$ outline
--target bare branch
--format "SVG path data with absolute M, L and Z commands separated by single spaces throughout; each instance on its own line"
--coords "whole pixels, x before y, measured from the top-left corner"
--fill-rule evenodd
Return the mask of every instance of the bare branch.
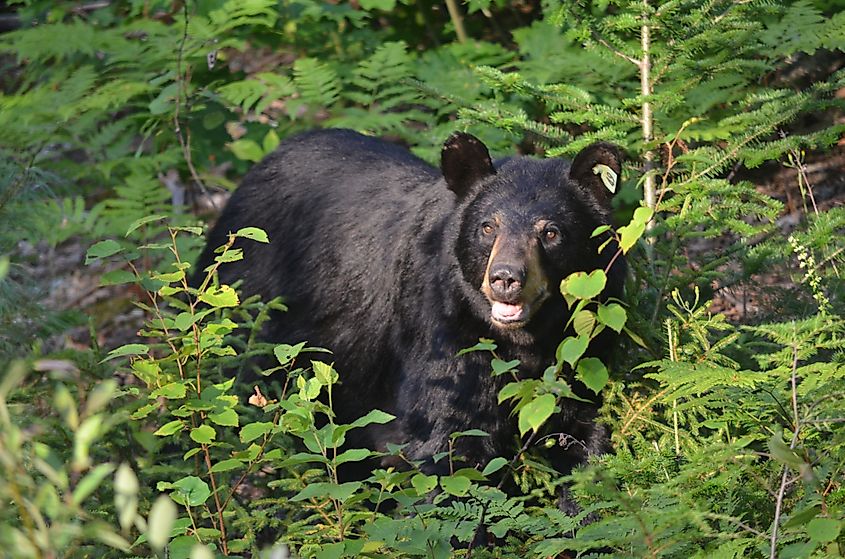
M 609 50 L 615 55 L 641 68 L 644 61 L 642 61 L 632 57 L 622 52 L 613 46 L 598 33 L 591 29 L 591 35 L 594 40 Z
M 782 472 L 781 481 L 776 500 L 775 514 L 772 525 L 772 532 L 770 542 L 770 559 L 777 559 L 777 552 L 778 526 L 782 510 L 784 496 L 787 487 L 797 479 L 789 480 L 789 468 L 785 465 Z M 798 356 L 798 349 L 794 344 L 792 348 L 793 360 L 791 374 L 792 409 L 794 416 L 794 424 L 792 440 L 789 448 L 794 449 L 798 439 L 801 423 L 798 410 L 797 397 L 797 378 Z

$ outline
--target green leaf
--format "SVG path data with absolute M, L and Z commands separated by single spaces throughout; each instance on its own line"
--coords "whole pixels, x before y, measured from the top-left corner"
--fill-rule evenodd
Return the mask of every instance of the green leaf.
M 86 253 L 85 265 L 86 265 L 97 259 L 114 255 L 122 251 L 123 247 L 116 241 L 108 239 L 96 243 L 90 247 Z
M 554 411 L 556 398 L 553 394 L 547 393 L 536 398 L 521 408 L 519 412 L 518 423 L 520 434 L 523 435 L 530 429 L 537 430 L 551 415 Z
M 470 488 L 471 482 L 467 477 L 455 475 L 450 476 L 444 476 L 440 478 L 440 484 L 445 492 L 455 496 L 461 496 L 466 495 Z
M 498 358 L 494 358 L 491 363 L 492 368 L 494 376 L 498 376 L 509 372 L 517 368 L 520 363 L 519 359 L 506 362 Z
M 273 423 L 269 422 L 255 422 L 245 425 L 240 432 L 240 440 L 244 443 L 248 443 L 270 432 L 273 428 Z
M 174 382 L 165 385 L 151 393 L 149 398 L 154 398 L 163 397 L 169 399 L 178 399 L 185 398 L 187 393 L 186 386 L 181 382 Z
M 138 355 L 147 354 L 149 350 L 148 346 L 144 344 L 126 344 L 115 349 L 109 352 L 106 358 L 101 361 L 104 362 L 116 358 L 129 355 Z
M 315 378 L 310 378 L 306 380 L 301 376 L 297 378 L 297 385 L 300 390 L 299 393 L 300 398 L 307 401 L 315 400 L 319 395 L 322 384 Z
M 149 347 L 144 344 L 126 344 L 109 352 L 106 358 L 100 362 L 105 362 L 115 358 L 132 355 L 143 355 L 149 353 Z
M 632 220 L 628 225 L 618 228 L 617 232 L 620 234 L 620 247 L 624 254 L 628 252 L 640 238 L 645 230 L 646 225 L 652 218 L 654 213 L 652 209 L 647 207 L 639 207 L 634 212 Z
M 188 460 L 192 457 L 201 452 L 202 452 L 202 448 L 200 447 L 194 447 L 186 452 L 183 456 L 183 461 L 187 461 Z
M 323 386 L 328 386 L 338 381 L 338 373 L 329 365 L 320 361 L 311 361 L 312 368 L 315 374 L 316 380 Z
M 184 331 L 191 327 L 194 323 L 203 316 L 199 314 L 193 314 L 190 312 L 181 312 L 174 318 L 173 326 L 180 331 Z
M 321 454 L 300 452 L 286 458 L 279 465 L 279 467 L 285 467 L 309 463 L 329 464 L 331 462 Z M 270 460 L 272 451 L 265 456 Z M 273 449 L 277 451 L 281 449 Z
M 330 497 L 338 500 L 342 502 L 346 500 L 351 496 L 362 486 L 362 482 L 350 482 L 338 484 L 326 482 L 320 483 L 311 483 L 298 493 L 289 499 L 292 501 L 299 501 L 307 499 L 322 497 Z
M 598 308 L 598 317 L 599 321 L 618 333 L 620 333 L 624 327 L 627 319 L 627 314 L 624 308 L 620 305 L 616 303 L 612 303 L 607 305 L 600 304 Z
M 127 270 L 117 269 L 104 273 L 100 278 L 100 286 L 118 285 L 135 282 L 136 278 L 135 274 Z
M 557 357 L 558 361 L 564 361 L 574 367 L 576 362 L 578 361 L 587 349 L 589 342 L 589 338 L 582 336 L 576 337 L 568 337 L 557 347 Z
M 454 440 L 461 437 L 465 437 L 469 436 L 476 437 L 490 437 L 489 433 L 480 429 L 471 429 L 462 431 L 455 432 L 450 435 L 450 439 Z
M 209 420 L 218 425 L 236 427 L 239 425 L 239 417 L 237 413 L 234 409 L 226 409 L 217 413 L 209 413 L 208 418 Z
M 125 234 L 126 238 L 134 231 L 140 227 L 148 223 L 161 220 L 167 218 L 167 215 L 162 214 L 160 215 L 156 215 L 146 216 L 136 220 L 129 226 Z
M 842 527 L 842 522 L 832 518 L 815 518 L 807 524 L 807 533 L 812 540 L 823 543 L 835 541 L 839 535 Z
M 790 529 L 806 525 L 811 520 L 818 516 L 821 511 L 820 505 L 814 503 L 814 505 L 801 509 L 792 512 L 788 520 L 783 525 L 783 529 Z
M 114 501 L 119 523 L 122 529 L 126 530 L 134 524 L 137 517 L 139 487 L 139 483 L 137 477 L 131 467 L 127 463 L 122 463 L 118 468 L 115 475 L 113 488 L 114 494 Z
M 785 443 L 782 437 L 782 433 L 778 431 L 769 439 L 768 444 L 769 449 L 772 456 L 776 461 L 797 470 L 804 464 L 804 460 L 792 449 Z
M 162 282 L 166 284 L 177 282 L 181 281 L 185 276 L 185 271 L 180 269 L 174 272 L 166 273 L 151 273 L 151 278 Z
M 180 431 L 184 428 L 184 424 L 182 420 L 173 420 L 160 427 L 157 431 L 154 432 L 154 435 L 161 436 L 168 436 L 176 433 Z
M 574 328 L 579 337 L 589 338 L 596 324 L 596 315 L 592 312 L 588 310 L 581 310 L 574 315 L 572 320 Z
M 352 422 L 349 426 L 351 427 L 358 428 L 373 424 L 385 424 L 395 419 L 395 416 L 377 409 L 369 412 L 365 415 Z
M 210 444 L 216 437 L 216 433 L 213 427 L 206 425 L 201 425 L 195 428 L 190 431 L 190 438 L 196 442 L 202 444 Z
M 109 379 L 99 382 L 89 394 L 86 400 L 84 409 L 85 415 L 91 415 L 98 412 L 113 400 L 115 391 L 117 390 L 117 381 L 113 379 Z
M 202 543 L 196 542 L 191 549 L 189 559 L 215 559 L 215 555 L 213 551 L 206 545 Z
M 360 482 L 347 482 L 336 485 L 331 483 L 329 495 L 333 498 L 341 502 L 348 500 L 352 495 L 360 489 L 363 484 Z
M 601 225 L 593 230 L 590 237 L 594 238 L 598 236 L 611 229 L 611 225 Z
M 420 473 L 418 473 L 411 478 L 411 483 L 419 496 L 425 495 L 432 491 L 437 485 L 437 476 L 433 475 L 427 475 Z
M 218 287 L 210 288 L 199 295 L 199 300 L 204 302 L 215 308 L 228 307 L 233 307 L 239 305 L 239 300 L 237 294 L 233 288 L 227 285 L 223 285 Z
M 648 223 L 652 218 L 654 214 L 654 209 L 647 207 L 638 207 L 634 212 L 631 223 L 643 224 L 644 225 Z
M 109 474 L 115 469 L 113 464 L 105 463 L 97 466 L 89 472 L 79 481 L 74 489 L 71 500 L 74 505 L 79 505 L 90 495 L 95 491 Z
M 147 533 L 147 541 L 154 550 L 162 550 L 168 542 L 171 536 L 171 530 L 177 515 L 177 510 L 172 500 L 166 496 L 162 495 L 157 498 L 152 507 L 148 518 Z
M 588 274 L 584 272 L 576 272 L 567 277 L 561 284 L 561 290 L 564 295 L 569 295 L 577 299 L 593 299 L 601 293 L 605 287 L 607 279 L 606 275 L 603 270 L 594 270 Z
M 145 275 L 140 278 L 140 285 L 143 289 L 152 293 L 159 292 L 162 288 L 167 287 L 169 288 L 169 286 L 165 286 L 164 282 L 157 280 L 152 278 L 147 275 Z
M 488 476 L 496 472 L 509 463 L 505 458 L 501 457 L 495 457 L 488 463 L 482 471 L 483 476 Z
M 272 129 L 267 132 L 262 142 L 262 147 L 265 154 L 270 153 L 278 147 L 280 140 L 275 130 Z
M 260 161 L 264 156 L 264 152 L 259 144 L 253 140 L 247 139 L 240 139 L 228 144 L 229 148 L 238 159 L 249 161 L 256 163 Z
M 273 351 L 280 365 L 285 366 L 286 365 L 296 358 L 305 346 L 305 342 L 303 342 L 292 346 L 287 344 L 280 344 L 275 346 Z
M 163 88 L 157 97 L 148 104 L 148 111 L 153 115 L 157 115 L 167 113 L 172 111 L 172 106 L 178 94 L 179 88 L 178 84 L 172 83 Z
M 191 506 L 198 506 L 203 504 L 212 495 L 208 485 L 201 479 L 195 476 L 188 476 L 168 485 L 177 490 L 177 492 L 174 496 L 176 501 Z
M 462 349 L 455 355 L 459 356 L 468 353 L 478 351 L 494 351 L 497 347 L 494 341 L 490 339 L 481 338 L 478 343 L 471 347 Z
M 235 234 L 235 236 L 252 240 L 258 242 L 265 243 L 269 243 L 269 239 L 267 233 L 262 229 L 255 227 L 246 227 L 238 230 Z
M 532 394 L 533 389 L 531 381 L 520 381 L 518 382 L 512 382 L 507 384 L 499 391 L 498 398 L 498 403 L 500 404 L 506 400 L 515 397 L 524 398 Z
M 221 254 L 215 257 L 215 262 L 222 263 L 227 263 L 239 261 L 243 260 L 244 256 L 243 253 L 243 249 L 237 248 L 231 248 L 226 250 Z
M 228 471 L 240 468 L 244 466 L 244 464 L 242 460 L 231 458 L 233 459 L 226 459 L 216 463 L 212 466 L 211 471 L 212 473 L 216 473 Z
M 370 457 L 374 454 L 372 451 L 365 449 L 349 449 L 337 456 L 333 462 L 338 465 L 348 462 L 358 462 Z
M 599 359 L 590 357 L 582 359 L 578 364 L 577 371 L 577 377 L 589 388 L 597 394 L 604 388 L 609 378 L 608 372 L 605 366 Z
M 623 330 L 628 336 L 634 342 L 641 347 L 645 349 L 649 349 L 648 345 L 645 342 L 640 336 L 631 330 L 627 327 L 624 327 Z
M 174 231 L 185 232 L 195 236 L 202 236 L 204 232 L 202 227 L 194 226 L 172 226 L 168 227 Z
M 362 9 L 368 11 L 376 9 L 378 10 L 389 11 L 394 9 L 396 5 L 396 0 L 360 0 L 359 4 Z

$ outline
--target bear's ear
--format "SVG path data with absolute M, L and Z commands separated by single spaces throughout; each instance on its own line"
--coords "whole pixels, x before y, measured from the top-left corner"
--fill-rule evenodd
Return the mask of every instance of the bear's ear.
M 478 139 L 472 135 L 461 132 L 456 132 L 447 139 L 441 151 L 441 169 L 449 189 L 461 198 L 469 191 L 472 186 L 482 179 L 495 174 L 495 170 L 486 146 Z
M 612 196 L 617 192 L 621 176 L 622 152 L 618 146 L 604 142 L 598 142 L 588 146 L 578 153 L 570 167 L 570 179 L 576 182 L 591 192 L 601 204 L 609 207 Z

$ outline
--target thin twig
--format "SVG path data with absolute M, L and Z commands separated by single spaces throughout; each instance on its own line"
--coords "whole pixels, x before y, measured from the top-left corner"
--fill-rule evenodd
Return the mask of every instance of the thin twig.
M 468 37 L 463 23 L 463 19 L 456 1 L 454 0 L 446 0 L 447 9 L 454 27 L 459 43 L 467 43 Z
M 677 361 L 676 340 L 672 327 L 672 322 L 670 318 L 667 318 L 666 321 L 669 350 L 669 357 L 670 361 L 675 362 Z M 677 456 L 680 456 L 680 449 L 679 426 L 677 404 L 677 397 L 673 401 L 673 428 L 674 434 L 675 452 Z
M 782 510 L 784 496 L 787 486 L 791 483 L 788 478 L 789 470 L 788 466 L 784 465 L 779 489 L 777 494 L 776 503 L 775 514 L 772 526 L 772 531 L 770 543 L 770 559 L 777 559 L 777 552 L 778 526 Z M 790 449 L 794 449 L 797 442 L 801 424 L 798 410 L 797 397 L 797 378 L 798 356 L 798 349 L 794 344 L 792 348 L 793 358 L 791 377 L 792 405 L 794 417 L 794 424 L 792 440 L 790 444 Z
M 212 206 L 216 209 L 216 203 L 212 197 L 208 195 L 208 190 L 199 175 L 192 161 L 190 128 L 186 127 L 186 131 L 183 135 L 179 118 L 181 106 L 184 98 L 187 107 L 187 97 L 185 84 L 190 81 L 190 67 L 186 68 L 184 77 L 182 70 L 184 51 L 188 36 L 189 15 L 188 10 L 188 1 L 183 3 L 183 16 L 184 20 L 183 33 L 177 53 L 177 97 L 173 116 L 174 130 L 183 153 L 184 158 L 192 178 L 202 194 L 207 197 Z
M 632 57 L 617 49 L 599 34 L 595 31 L 591 29 L 591 35 L 594 40 L 609 50 L 615 55 L 633 64 L 638 67 L 642 67 L 643 61 Z
M 759 531 L 745 523 L 735 518 L 728 515 L 709 513 L 705 513 L 705 517 L 715 520 L 726 521 L 732 523 L 746 531 L 753 534 L 758 537 L 767 537 L 764 533 Z

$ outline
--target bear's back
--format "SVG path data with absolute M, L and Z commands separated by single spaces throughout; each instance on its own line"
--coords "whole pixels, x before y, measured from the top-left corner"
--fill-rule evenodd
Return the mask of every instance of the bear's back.
M 309 132 L 288 139 L 249 172 L 235 192 L 208 237 L 206 248 L 196 267 L 200 270 L 213 261 L 215 248 L 225 243 L 228 233 L 244 227 L 259 227 L 267 232 L 271 244 L 237 240 L 236 246 L 244 251 L 243 260 L 220 266 L 219 273 L 221 284 L 243 280 L 243 296 L 259 294 L 265 301 L 281 295 L 290 309 L 272 322 L 268 337 L 280 341 L 304 341 L 332 349 L 338 357 L 348 357 L 350 368 L 368 368 L 370 359 L 384 362 L 385 339 L 397 325 L 392 322 L 400 292 L 396 287 L 415 245 L 422 242 L 422 230 L 430 235 L 454 208 L 454 197 L 439 182 L 441 173 L 400 146 L 351 131 L 334 129 Z M 364 336 L 349 324 L 369 325 Z

